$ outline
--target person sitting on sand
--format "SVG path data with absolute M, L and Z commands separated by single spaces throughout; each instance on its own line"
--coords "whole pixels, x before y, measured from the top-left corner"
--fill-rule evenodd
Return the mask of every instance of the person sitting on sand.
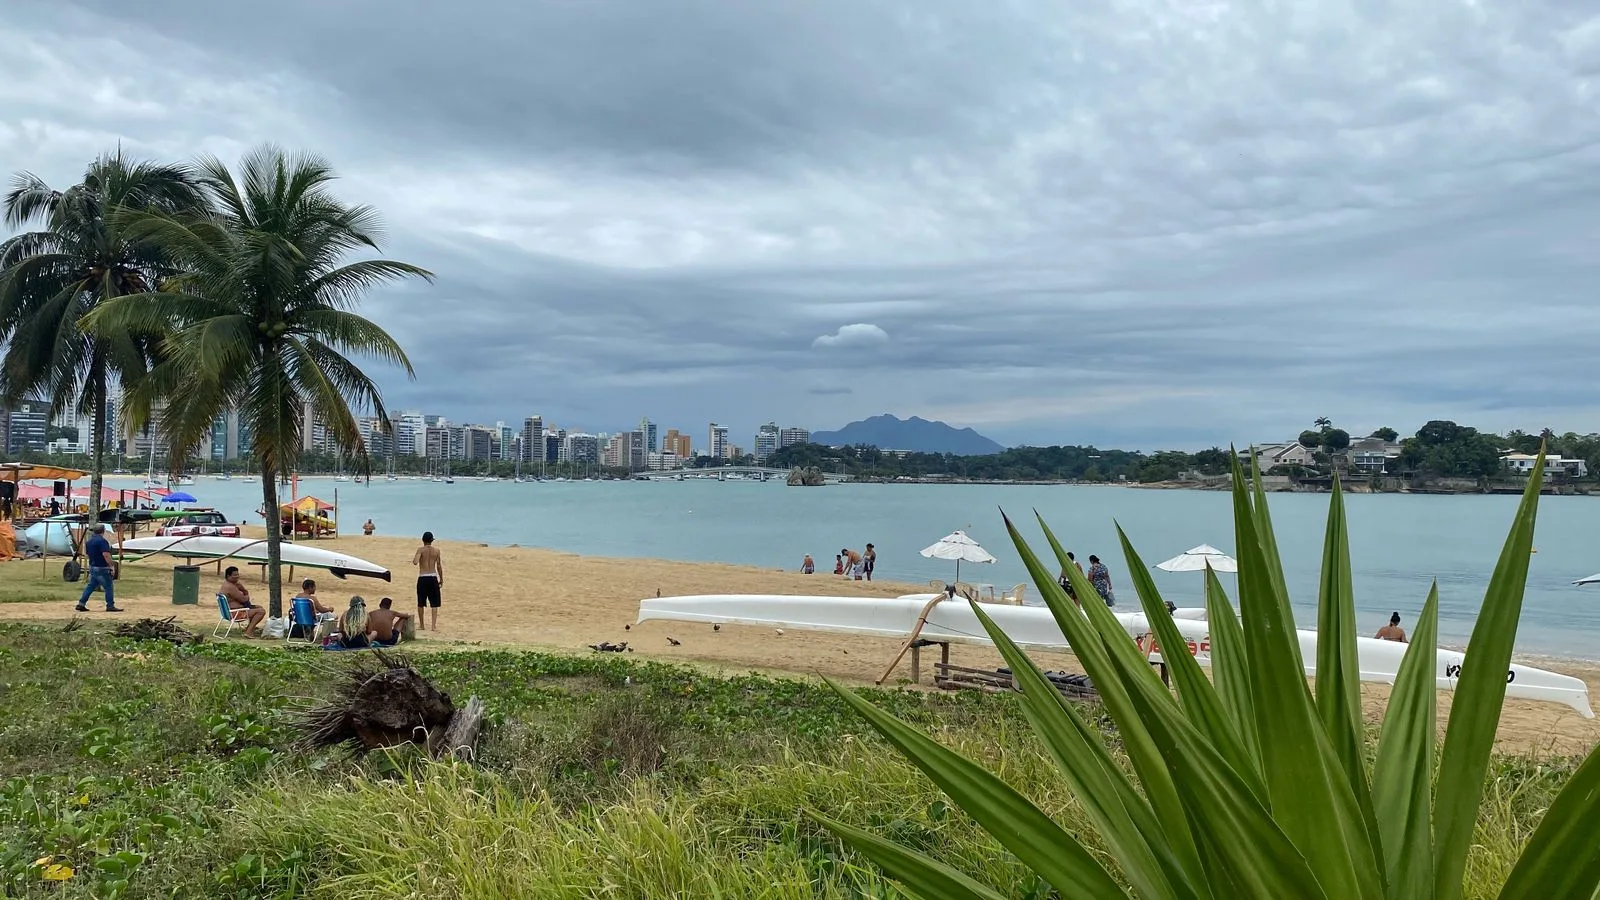
M 407 613 L 396 612 L 392 608 L 392 598 L 385 597 L 380 600 L 380 608 L 367 614 L 366 623 L 366 631 L 373 644 L 379 646 L 393 646 L 400 642 L 404 621 L 412 617 Z
M 362 527 L 363 534 L 366 536 L 372 536 L 375 531 L 375 525 L 371 518 L 368 518 L 365 522 Z
M 814 574 L 815 570 L 815 564 L 811 554 L 805 554 L 800 571 L 803 574 Z
M 1388 624 L 1380 628 L 1375 635 L 1376 639 L 1405 643 L 1407 642 L 1406 632 L 1400 626 L 1401 616 L 1397 611 L 1392 613 Z
M 843 558 L 842 554 L 836 554 L 836 564 L 833 573 L 835 575 L 841 576 L 845 574 Z
M 260 636 L 259 628 L 266 615 L 266 608 L 255 606 L 251 601 L 248 589 L 242 585 L 238 566 L 228 566 L 224 573 L 224 579 L 219 591 L 226 599 L 232 621 L 245 623 L 245 629 L 242 636 L 246 638 L 256 638 Z
M 342 645 L 348 650 L 369 647 L 368 622 L 369 618 L 363 597 L 357 595 L 351 597 L 349 607 L 340 619 L 340 636 Z

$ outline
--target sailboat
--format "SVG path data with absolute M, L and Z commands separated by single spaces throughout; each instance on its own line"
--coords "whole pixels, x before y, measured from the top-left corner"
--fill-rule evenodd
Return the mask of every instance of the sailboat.
M 334 480 L 337 482 L 349 482 L 350 480 L 349 476 L 345 475 L 342 470 L 342 456 L 340 457 L 336 457 L 336 476 Z
M 449 484 L 454 484 L 455 480 L 450 476 L 448 460 L 445 464 L 444 473 L 444 483 Z
M 152 428 L 150 439 L 150 453 L 144 490 L 151 491 L 166 490 L 168 486 L 155 481 L 155 447 L 156 443 L 154 430 Z

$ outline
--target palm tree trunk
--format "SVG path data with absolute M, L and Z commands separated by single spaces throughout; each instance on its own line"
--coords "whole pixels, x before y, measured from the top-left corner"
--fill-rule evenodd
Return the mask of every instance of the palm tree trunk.
M 269 610 L 269 616 L 277 618 L 282 616 L 281 529 L 277 488 L 277 474 L 269 461 L 263 459 L 261 465 L 264 505 L 263 513 L 266 517 L 268 558 L 267 566 Z
M 107 394 L 105 364 L 97 353 L 93 369 L 90 374 L 90 387 L 94 413 L 94 432 L 91 438 L 92 466 L 90 492 L 90 511 L 97 516 L 102 507 L 102 499 L 106 437 Z

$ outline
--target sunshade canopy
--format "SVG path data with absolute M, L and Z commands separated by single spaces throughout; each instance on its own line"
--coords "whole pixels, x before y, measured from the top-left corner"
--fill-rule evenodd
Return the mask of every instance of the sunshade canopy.
M 17 462 L 0 463 L 0 479 L 15 481 L 20 479 L 56 481 L 54 480 L 72 481 L 86 477 L 85 473 L 70 469 Z
M 1206 544 L 1202 544 L 1166 561 L 1157 564 L 1156 568 L 1172 572 L 1182 572 L 1203 571 L 1208 564 L 1214 571 L 1232 573 L 1237 571 L 1237 561 L 1215 548 Z
M 956 531 L 919 552 L 923 557 L 977 563 L 994 563 L 996 559 L 962 531 Z

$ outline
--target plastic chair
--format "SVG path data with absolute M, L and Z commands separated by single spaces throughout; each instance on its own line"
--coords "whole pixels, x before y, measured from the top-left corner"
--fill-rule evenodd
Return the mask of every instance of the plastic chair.
M 236 627 L 245 627 L 233 619 L 233 614 L 225 595 L 219 592 L 215 595 L 219 608 L 220 620 L 213 629 L 212 636 L 214 638 L 231 636 L 232 630 Z
M 1025 583 L 1016 585 L 1011 591 L 1003 596 L 1001 602 L 1019 606 L 1024 605 L 1023 599 L 1027 586 Z
M 301 630 L 303 642 L 309 644 L 315 643 L 315 636 L 318 618 L 311 600 L 305 597 L 297 597 L 292 600 L 290 614 L 290 626 L 286 632 L 286 643 L 293 643 L 293 634 L 297 628 Z

